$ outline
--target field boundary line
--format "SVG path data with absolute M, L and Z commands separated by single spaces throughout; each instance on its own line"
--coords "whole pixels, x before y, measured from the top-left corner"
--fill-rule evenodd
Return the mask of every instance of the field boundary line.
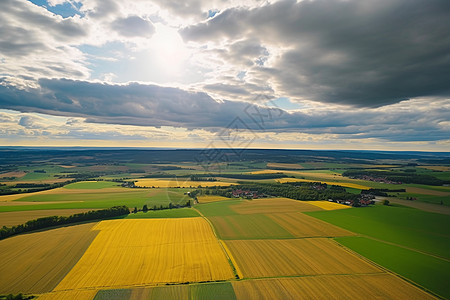
M 209 219 L 205 216 L 199 210 L 194 207 L 192 208 L 199 213 L 201 217 L 207 221 L 211 228 L 215 237 L 225 254 L 232 270 L 236 278 L 237 279 L 241 279 L 243 278 L 243 274 L 239 268 L 235 260 L 228 248 L 224 242 L 220 239 L 219 238 L 215 229 L 213 225 Z
M 340 243 L 334 239 L 332 239 L 332 241 L 345 250 L 354 255 L 358 257 L 368 263 L 380 269 L 386 273 L 397 277 L 416 287 L 416 288 L 426 292 L 431 295 L 439 299 L 443 299 L 445 300 L 446 298 L 417 283 L 408 278 L 405 277 L 379 264 L 375 262 L 355 251 L 351 249 Z

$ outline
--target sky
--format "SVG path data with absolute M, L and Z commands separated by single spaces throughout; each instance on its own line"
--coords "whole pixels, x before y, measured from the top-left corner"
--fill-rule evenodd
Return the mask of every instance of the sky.
M 450 0 L 280 0 L 184 0 L 30 0 L 0 0 L 0 146 L 114 146 L 119 147 L 236 148 L 335 149 L 372 150 L 450 151 L 450 26 Z

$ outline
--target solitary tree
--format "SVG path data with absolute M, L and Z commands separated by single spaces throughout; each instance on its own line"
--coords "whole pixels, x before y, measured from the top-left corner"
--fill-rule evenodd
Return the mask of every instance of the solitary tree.
M 133 213 L 137 213 L 137 207 L 134 207 Z
M 148 211 L 148 207 L 146 203 L 145 205 L 144 203 L 142 211 L 145 212 L 147 212 Z
M 383 199 L 383 203 L 382 201 L 383 205 L 387 205 L 385 206 L 389 205 L 390 201 L 386 199 L 384 201 Z

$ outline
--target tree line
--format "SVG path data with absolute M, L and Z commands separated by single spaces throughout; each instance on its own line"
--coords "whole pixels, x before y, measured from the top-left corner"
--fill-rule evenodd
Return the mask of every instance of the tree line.
M 426 174 L 417 174 L 414 172 L 388 171 L 383 171 L 369 170 L 371 171 L 363 170 L 346 170 L 342 175 L 346 177 L 355 178 L 359 178 L 363 176 L 368 176 L 376 178 L 384 178 L 393 182 L 408 183 L 422 184 L 427 185 L 440 186 L 450 182 L 443 180 L 439 179 L 434 176 Z
M 254 191 L 265 195 L 285 197 L 297 200 L 302 200 L 309 201 L 335 199 L 352 201 L 356 201 L 360 196 L 356 194 L 348 193 L 344 187 L 324 184 L 319 182 L 288 182 L 284 183 L 245 183 L 228 187 L 210 187 L 200 190 L 199 193 L 207 195 L 217 195 L 231 198 L 233 190 L 245 190 Z
M 0 240 L 9 237 L 13 235 L 36 230 L 55 226 L 94 220 L 103 219 L 125 215 L 130 214 L 129 208 L 124 205 L 122 206 L 115 206 L 110 208 L 74 214 L 69 216 L 54 216 L 44 217 L 28 221 L 26 223 L 15 226 L 9 227 L 3 226 L 0 230 Z

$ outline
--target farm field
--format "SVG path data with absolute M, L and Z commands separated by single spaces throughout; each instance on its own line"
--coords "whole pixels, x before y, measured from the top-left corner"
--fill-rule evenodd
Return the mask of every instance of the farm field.
M 350 208 L 350 207 L 346 205 L 340 204 L 334 202 L 324 201 L 303 201 L 305 202 L 312 205 L 316 206 L 325 210 L 330 210 L 345 209 Z
M 151 178 L 153 179 L 140 179 L 136 181 L 135 185 L 141 187 L 148 187 L 171 188 L 178 187 L 185 188 L 201 186 L 203 187 L 216 186 L 229 186 L 234 184 L 230 182 L 212 181 L 192 181 L 188 179 L 184 180 L 177 180 L 157 179 Z
M 218 235 L 222 239 L 259 239 L 282 238 L 293 238 L 294 236 L 288 231 L 278 224 L 267 215 L 259 214 L 253 214 L 251 215 L 240 215 L 220 216 L 208 217 L 216 230 Z
M 198 202 L 201 203 L 208 203 L 212 202 L 223 201 L 229 200 L 231 199 L 222 196 L 212 195 L 200 195 L 202 196 L 198 196 Z
M 76 265 L 54 290 L 97 288 L 114 287 L 114 288 L 135 286 L 156 283 L 192 282 L 229 279 L 234 277 L 232 270 L 221 247 L 208 223 L 202 218 L 184 218 L 180 219 L 139 219 L 102 221 L 92 229 L 100 231 L 97 237 Z M 181 248 L 184 252 L 179 252 Z
M 301 213 L 295 212 L 294 213 L 268 214 L 268 216 L 278 224 L 291 233 L 295 237 L 299 238 L 308 237 L 333 237 L 354 235 L 352 232 L 322 221 Z
M 416 209 L 404 207 L 396 207 L 377 205 L 361 209 L 351 209 L 330 211 L 312 212 L 306 213 L 309 215 L 353 232 L 405 247 L 418 250 L 429 254 L 439 256 L 450 259 L 450 227 L 449 217 L 446 215 L 426 212 Z
M 58 284 L 77 262 L 95 238 L 98 232 L 93 229 L 95 223 L 85 224 L 65 227 L 11 237 L 0 241 L 1 264 L 0 265 L 0 294 L 17 293 L 40 293 L 49 292 Z
M 427 212 L 412 208 L 398 207 L 387 207 L 381 205 L 362 210 L 348 210 L 307 213 L 310 215 L 360 234 L 362 237 L 348 237 L 336 238 L 340 243 L 383 266 L 449 299 L 450 293 L 447 282 L 449 275 L 449 250 L 450 244 L 448 215 Z
M 375 240 L 363 237 L 343 237 L 335 239 L 340 243 L 356 252 L 385 267 L 420 284 L 424 287 L 446 298 L 450 298 L 450 288 L 448 284 L 448 278 L 450 278 L 450 261 L 428 255 L 408 249 L 388 244 Z
M 59 209 L 54 210 L 42 210 L 22 211 L 4 212 L 0 212 L 0 227 L 5 226 L 10 227 L 16 225 L 22 224 L 27 222 L 27 221 L 43 217 L 54 216 L 68 216 L 73 214 L 85 212 L 90 211 L 90 209 L 65 209 L 63 210 Z
M 178 191 L 168 191 L 165 189 L 134 189 L 118 187 L 113 187 L 93 188 L 91 183 L 88 189 L 81 188 L 86 183 L 80 182 L 77 188 L 60 188 L 34 193 L 15 195 L 0 196 L 0 212 L 41 210 L 64 209 L 95 209 L 108 208 L 113 206 L 126 205 L 129 207 L 142 207 L 145 203 L 150 207 L 163 205 L 166 206 L 172 201 L 180 201 L 186 197 L 181 189 Z M 102 186 L 105 182 L 99 182 Z M 170 198 L 167 197 L 170 193 Z
M 317 211 L 322 209 L 314 205 L 312 205 L 303 201 L 294 200 L 287 198 L 261 198 L 263 199 L 244 200 L 240 203 L 236 205 L 230 206 L 233 210 L 240 214 L 270 213 L 278 213 L 298 211 L 300 212 L 313 211 Z
M 381 273 L 375 274 L 353 275 L 334 275 L 303 277 L 285 278 L 257 279 L 232 282 L 237 299 L 273 300 L 321 299 L 325 300 L 330 299 L 360 299 L 360 300 L 373 299 L 437 299 L 391 274 Z
M 54 299 L 63 300 L 71 300 L 75 299 L 80 300 L 94 300 L 98 291 L 96 290 L 70 290 L 68 291 L 63 291 L 47 293 L 42 295 L 37 298 L 40 300 L 56 300 Z
M 245 278 L 289 276 L 321 275 L 326 274 L 357 274 L 378 273 L 382 271 L 340 247 L 337 243 L 329 239 L 321 238 L 309 238 L 305 239 L 271 240 L 265 240 L 225 241 L 237 263 Z

